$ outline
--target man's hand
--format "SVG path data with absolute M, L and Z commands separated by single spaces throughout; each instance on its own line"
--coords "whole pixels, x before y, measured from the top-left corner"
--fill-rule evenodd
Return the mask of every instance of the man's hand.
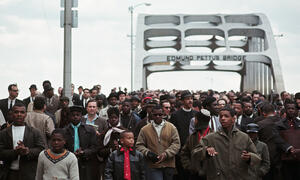
M 100 131 L 96 131 L 96 135 L 99 136 L 102 134 L 98 132 Z
M 244 150 L 243 152 L 242 150 L 242 153 L 241 158 L 245 161 L 249 161 L 251 156 L 250 157 L 250 153 Z
M 208 147 L 206 150 L 208 154 L 208 155 L 213 156 L 217 155 L 218 153 L 218 151 L 217 153 L 213 147 Z
M 114 140 L 114 150 L 120 149 L 119 148 L 119 144 L 117 140 Z
M 74 154 L 79 157 L 83 155 L 84 153 L 84 151 L 80 148 L 76 150 Z
M 292 146 L 289 150 L 290 153 L 293 154 L 295 153 L 295 148 Z
M 29 154 L 29 148 L 24 145 L 23 141 L 21 141 L 17 142 L 18 146 L 16 146 L 16 149 L 15 147 L 17 154 L 21 155 L 25 155 Z
M 155 163 L 158 164 L 165 160 L 167 156 L 167 155 L 164 151 L 162 154 L 157 157 L 158 158 L 158 162 Z
M 151 160 L 152 163 L 155 163 L 159 161 L 158 156 L 158 155 L 150 151 L 149 151 L 146 156 L 147 156 L 148 159 Z

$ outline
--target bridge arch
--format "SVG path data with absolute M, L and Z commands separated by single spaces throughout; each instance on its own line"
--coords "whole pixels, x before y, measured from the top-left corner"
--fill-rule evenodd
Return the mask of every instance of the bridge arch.
M 136 48 L 134 66 L 134 78 L 133 85 L 134 89 L 147 88 L 147 79 L 150 74 L 157 72 L 184 71 L 216 71 L 235 72 L 241 74 L 240 91 L 246 91 L 258 90 L 267 95 L 273 90 L 280 92 L 284 90 L 284 84 L 279 59 L 273 34 L 267 17 L 263 14 L 254 14 L 232 15 L 221 14 L 209 15 L 190 15 L 186 14 L 168 15 L 154 15 L 140 14 L 138 17 L 136 40 Z M 233 65 L 226 62 L 230 61 L 237 62 Z M 201 62 L 200 65 L 195 65 L 195 62 Z M 165 53 L 164 49 L 169 49 Z

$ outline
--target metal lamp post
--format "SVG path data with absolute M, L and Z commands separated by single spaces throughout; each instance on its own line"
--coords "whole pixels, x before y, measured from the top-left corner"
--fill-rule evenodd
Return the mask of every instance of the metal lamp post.
M 147 6 L 151 6 L 151 4 L 149 3 L 142 3 L 138 4 L 129 6 L 129 8 L 128 8 L 130 12 L 131 28 L 130 38 L 131 40 L 131 93 L 133 90 L 133 15 L 134 9 L 138 7 L 143 5 Z

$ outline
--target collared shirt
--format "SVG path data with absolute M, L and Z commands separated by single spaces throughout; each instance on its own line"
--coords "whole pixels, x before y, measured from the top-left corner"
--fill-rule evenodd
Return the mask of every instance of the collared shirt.
M 6 123 L 6 121 L 2 112 L 0 108 L 0 126 L 1 126 Z
M 209 126 L 213 131 L 214 132 L 218 131 L 218 129 L 220 126 L 219 122 L 218 124 L 219 118 L 218 116 L 211 116 L 211 119 L 209 123 Z
M 35 99 L 35 97 L 31 97 L 30 95 L 30 102 L 32 102 L 33 103 Z
M 182 106 L 183 111 L 187 112 L 191 112 L 192 110 L 192 108 L 188 109 L 186 109 L 183 107 Z
M 80 144 L 79 140 L 78 129 L 81 123 L 78 123 L 76 126 L 71 123 L 71 125 L 74 130 L 74 152 L 78 149 L 80 148 Z
M 23 141 L 25 129 L 25 126 L 16 126 L 12 125 L 12 132 L 13 146 L 14 150 L 18 145 L 18 142 L 21 141 Z M 12 161 L 10 168 L 10 169 L 15 170 L 19 170 L 19 162 L 20 156 L 18 156 L 18 158 L 16 160 Z
M 16 99 L 16 98 L 12 100 L 9 98 L 8 99 L 8 109 L 10 109 L 10 107 L 13 107 L 15 103 Z M 11 106 L 11 104 L 12 104 L 12 105 Z
M 241 125 L 242 115 L 240 115 L 239 117 L 238 115 L 237 122 L 236 120 L 237 125 Z
M 159 141 L 160 139 L 160 137 L 161 131 L 165 123 L 165 120 L 163 120 L 160 124 L 156 124 L 153 119 L 152 122 L 151 120 L 152 125 L 156 131 L 158 136 Z
M 94 118 L 91 122 L 88 118 L 88 114 L 87 114 L 83 116 L 85 117 L 83 118 L 86 118 L 86 122 L 84 122 L 88 125 L 95 125 L 95 120 L 99 117 L 96 113 Z
M 83 107 L 86 108 L 86 106 L 87 102 L 91 99 L 88 98 L 88 99 L 83 98 Z

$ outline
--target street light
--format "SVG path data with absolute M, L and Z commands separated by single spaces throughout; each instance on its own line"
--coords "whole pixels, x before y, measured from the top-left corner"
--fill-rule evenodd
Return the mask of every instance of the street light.
M 129 8 L 128 8 L 130 13 L 131 21 L 131 31 L 130 35 L 131 41 L 131 93 L 133 90 L 133 13 L 134 9 L 140 6 L 144 6 L 143 5 L 147 6 L 151 6 L 151 4 L 149 3 L 142 3 L 138 4 L 129 6 Z

